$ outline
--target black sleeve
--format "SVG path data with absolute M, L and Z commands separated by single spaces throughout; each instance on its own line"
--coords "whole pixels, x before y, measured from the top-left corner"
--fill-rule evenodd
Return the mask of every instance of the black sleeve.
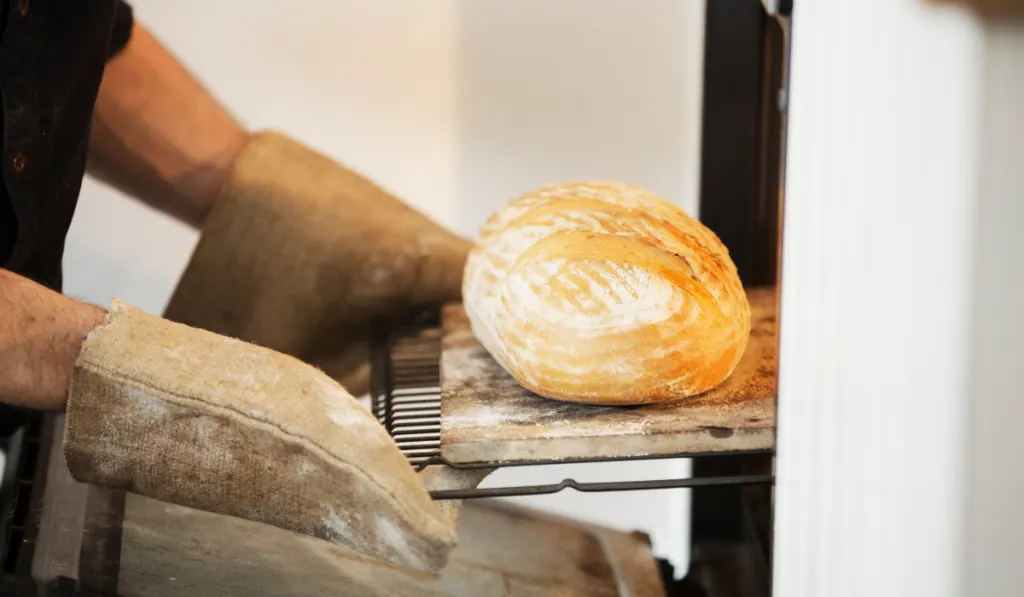
M 122 0 L 119 0 L 115 15 L 108 47 L 108 59 L 112 58 L 119 54 L 127 44 L 130 39 L 134 20 L 132 7 Z
M 26 413 L 11 406 L 0 404 L 0 439 L 6 438 L 12 435 L 27 419 Z M 2 476 L 4 470 L 0 469 L 0 477 Z

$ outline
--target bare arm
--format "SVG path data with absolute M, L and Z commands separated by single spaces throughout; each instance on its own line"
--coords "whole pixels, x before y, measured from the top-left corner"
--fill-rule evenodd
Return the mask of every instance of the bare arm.
M 122 52 L 108 64 L 97 100 L 93 121 L 88 169 L 90 174 L 160 210 L 197 227 L 201 225 L 229 174 L 232 164 L 247 142 L 249 134 L 146 29 L 136 23 L 130 40 Z
M 201 226 L 227 176 L 235 159 L 247 142 L 248 134 L 143 27 L 136 25 L 124 50 L 108 64 L 95 107 L 88 168 L 92 175 L 163 211 L 193 225 Z M 106 312 L 47 289 L 19 275 L 0 268 L 0 403 L 43 409 L 62 408 L 66 402 L 71 378 L 84 335 L 101 322 Z
M 102 309 L 71 299 L 6 270 L 0 268 L 0 403 L 43 409 L 62 408 L 66 401 L 74 365 L 86 333 L 101 323 L 106 313 Z

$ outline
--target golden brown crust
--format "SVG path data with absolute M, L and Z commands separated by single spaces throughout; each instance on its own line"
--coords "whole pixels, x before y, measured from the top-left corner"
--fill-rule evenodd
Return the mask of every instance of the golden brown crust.
M 719 384 L 730 375 L 745 350 L 750 328 L 750 308 L 734 264 L 722 242 L 707 228 L 673 204 L 637 186 L 601 182 L 546 186 L 515 200 L 485 222 L 466 267 L 463 290 L 466 312 L 481 343 L 524 387 L 548 398 L 598 404 L 644 404 L 698 394 Z

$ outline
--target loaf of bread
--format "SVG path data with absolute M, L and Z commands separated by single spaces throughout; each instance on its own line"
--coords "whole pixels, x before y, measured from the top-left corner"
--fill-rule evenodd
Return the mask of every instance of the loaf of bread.
M 477 339 L 522 386 L 544 397 L 573 402 L 613 405 L 653 403 L 702 393 L 723 382 L 731 373 L 745 350 L 750 330 L 750 308 L 734 263 L 716 235 L 680 208 L 640 187 L 610 182 L 548 185 L 514 200 L 487 220 L 467 261 L 463 286 L 464 306 Z

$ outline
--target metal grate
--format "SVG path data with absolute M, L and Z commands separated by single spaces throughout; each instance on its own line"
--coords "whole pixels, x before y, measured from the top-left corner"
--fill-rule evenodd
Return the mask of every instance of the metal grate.
M 0 573 L 25 573 L 28 559 L 25 550 L 31 551 L 32 541 L 29 526 L 32 494 L 41 451 L 41 417 L 33 417 L 22 429 L 5 439 L 6 465 L 0 480 Z
M 441 406 L 440 384 L 441 334 L 439 312 L 428 312 L 398 327 L 376 326 L 382 333 L 371 343 L 371 391 L 373 412 L 415 468 L 419 471 L 428 466 L 443 465 L 460 469 L 497 468 L 515 466 L 539 466 L 555 464 L 682 458 L 712 458 L 737 455 L 732 453 L 656 455 L 619 458 L 600 458 L 520 462 L 487 462 L 468 464 L 451 464 L 441 456 L 440 434 Z M 558 483 L 526 486 L 496 487 L 433 491 L 434 499 L 462 499 L 550 494 L 570 488 L 582 492 L 602 492 L 733 485 L 770 484 L 774 482 L 774 475 L 740 475 L 699 477 L 630 481 L 585 483 L 566 478 Z M 770 451 L 750 451 L 743 454 L 770 454 Z
M 396 328 L 385 337 L 380 338 L 373 350 L 372 395 L 374 413 L 415 467 L 440 456 L 440 330 L 436 314 L 426 314 L 409 324 Z

